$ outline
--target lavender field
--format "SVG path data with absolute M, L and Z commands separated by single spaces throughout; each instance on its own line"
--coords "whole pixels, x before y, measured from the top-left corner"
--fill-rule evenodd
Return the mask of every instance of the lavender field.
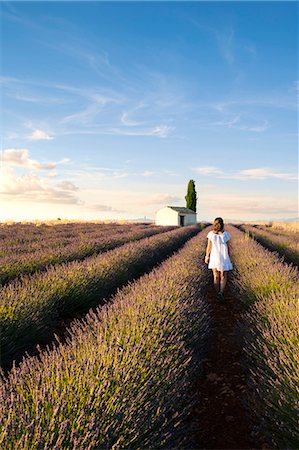
M 178 253 L 148 275 L 118 293 L 109 304 L 90 312 L 83 323 L 75 323 L 70 329 L 68 342 L 51 351 L 43 352 L 39 358 L 26 358 L 18 368 L 13 368 L 8 376 L 1 381 L 2 412 L 0 445 L 8 449 L 19 448 L 125 448 L 155 448 L 183 443 L 186 438 L 182 423 L 192 404 L 191 380 L 200 361 L 209 325 L 208 316 L 203 300 L 204 288 L 207 282 L 206 271 L 200 256 L 204 250 L 206 236 L 201 233 L 195 237 Z M 182 240 L 195 234 L 194 230 L 180 229 L 166 234 L 171 237 Z M 154 255 L 167 239 L 166 235 L 159 237 L 159 246 L 144 244 L 143 260 L 147 252 Z M 129 255 L 132 249 L 126 244 L 123 252 Z M 198 349 L 194 358 L 194 346 Z M 115 265 L 120 258 L 114 258 Z
M 102 302 L 129 281 L 149 270 L 172 252 L 176 250 L 189 238 L 199 231 L 199 227 L 189 227 L 168 231 L 162 227 L 130 232 L 120 239 L 128 243 L 106 253 L 88 257 L 82 261 L 76 261 L 48 267 L 46 271 L 25 276 L 1 288 L 0 316 L 1 334 L 1 363 L 5 366 L 18 356 L 19 359 L 23 352 L 42 342 L 55 332 L 61 318 L 83 311 Z M 108 241 L 115 242 L 113 238 L 103 237 Z M 133 242 L 127 242 L 130 235 Z M 155 236 L 147 238 L 151 234 Z
M 236 272 L 233 280 L 236 290 L 238 299 L 248 307 L 242 324 L 242 331 L 246 356 L 246 363 L 249 367 L 250 373 L 248 384 L 250 388 L 247 400 L 251 415 L 255 423 L 254 427 L 257 435 L 266 438 L 273 448 L 298 448 L 299 441 L 298 422 L 299 389 L 299 275 L 296 267 L 284 263 L 277 255 L 270 252 L 243 233 L 231 227 L 229 230 L 232 236 L 231 250 L 232 258 L 236 267 Z
M 267 248 L 272 251 L 276 251 L 279 255 L 283 256 L 286 262 L 299 266 L 299 236 L 297 232 L 291 232 L 279 230 L 272 230 L 271 228 L 267 227 L 243 225 L 239 228 L 242 230 L 254 239 L 255 239 Z
M 207 234 L 210 229 L 197 226 L 171 229 L 146 225 L 119 225 L 71 224 L 40 228 L 18 224 L 9 229 L 8 225 L 1 228 L 1 258 L 23 263 L 28 255 L 30 270 L 22 269 L 0 288 L 1 364 L 0 394 L 1 398 L 0 433 L 0 448 L 51 449 L 70 448 L 75 449 L 202 448 L 196 430 L 202 428 L 196 413 L 202 409 L 202 398 L 196 396 L 196 384 L 200 378 L 216 320 L 207 299 L 211 278 L 204 261 Z M 223 330 L 224 352 L 226 333 L 236 333 L 244 353 L 242 357 L 234 356 L 233 364 L 238 364 L 245 375 L 245 389 L 239 394 L 246 414 L 252 446 L 260 449 L 265 442 L 269 448 L 298 449 L 299 354 L 298 350 L 299 284 L 298 269 L 252 239 L 251 229 L 245 228 L 245 233 L 232 226 L 226 226 L 231 235 L 230 253 L 234 268 L 229 281 L 234 301 L 240 305 L 238 330 Z M 211 366 L 209 376 L 214 383 L 216 375 Z M 48 263 L 39 266 L 38 254 Z M 91 253 L 81 251 L 84 244 L 89 246 Z M 61 261 L 52 256 L 61 254 Z M 73 254 L 70 261 L 67 251 Z
M 42 225 L 38 227 L 32 224 L 18 224 L 10 226 L 0 226 L 0 284 L 4 284 L 19 276 L 26 274 L 31 274 L 39 270 L 43 270 L 52 265 L 77 260 L 81 260 L 89 256 L 113 249 L 127 242 L 138 240 L 146 237 L 173 229 L 175 227 L 154 227 L 143 224 L 139 225 L 99 224 L 83 224 L 77 223 L 52 226 Z

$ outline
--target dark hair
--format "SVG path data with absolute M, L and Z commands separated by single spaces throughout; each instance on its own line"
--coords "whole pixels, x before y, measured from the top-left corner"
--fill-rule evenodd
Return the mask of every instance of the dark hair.
M 217 232 L 215 233 L 222 232 L 224 228 L 224 223 L 222 218 L 220 217 L 218 217 L 214 219 L 214 224 L 213 222 L 214 227 L 214 231 Z

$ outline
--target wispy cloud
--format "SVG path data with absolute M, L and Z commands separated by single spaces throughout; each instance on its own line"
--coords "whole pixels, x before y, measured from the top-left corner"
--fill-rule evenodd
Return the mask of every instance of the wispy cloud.
M 232 29 L 228 32 L 221 32 L 217 30 L 213 29 L 212 31 L 216 39 L 221 54 L 223 58 L 227 63 L 232 64 L 235 60 L 235 51 L 234 30 Z
M 73 183 L 69 181 L 63 181 L 58 184 L 57 183 L 57 187 L 65 191 L 78 191 L 79 188 Z
M 100 167 L 88 165 L 81 165 L 79 169 L 71 170 L 69 172 L 73 178 L 75 178 L 78 180 L 83 180 L 83 182 L 86 182 L 86 179 L 90 179 L 105 180 L 117 179 L 126 178 L 129 176 L 129 172 L 124 168 L 116 168 Z
M 145 129 L 146 128 L 143 128 L 131 130 L 119 128 L 114 128 L 110 130 L 111 131 L 106 134 L 111 134 L 129 136 L 153 136 L 162 138 L 166 138 L 171 132 L 175 128 L 167 125 L 159 125 L 154 127 Z
M 205 167 L 201 167 L 195 168 L 192 170 L 199 174 L 206 175 L 218 175 L 223 174 L 223 171 L 220 169 L 216 167 L 212 166 L 203 166 Z
M 54 104 L 61 104 L 65 102 L 64 99 L 56 97 L 50 97 L 37 95 L 37 94 L 33 95 L 25 93 L 6 93 L 7 96 L 16 100 L 22 101 L 23 102 L 36 103 L 49 105 Z
M 73 123 L 76 124 L 85 125 L 93 122 L 93 121 L 98 114 L 103 111 L 106 105 L 111 104 L 117 104 L 122 102 L 118 98 L 104 97 L 106 96 L 94 93 L 92 95 L 92 101 L 82 110 L 78 112 L 68 115 L 64 117 L 60 120 L 59 124 Z
M 250 117 L 246 119 L 242 119 L 241 114 L 233 115 L 226 113 L 222 110 L 220 115 L 225 115 L 226 118 L 216 121 L 207 122 L 206 119 L 200 123 L 201 125 L 209 128 L 218 128 L 218 127 L 255 133 L 261 133 L 267 131 L 269 128 L 269 124 L 268 120 L 263 120 L 262 122 L 256 123 L 256 121 L 251 119 Z
M 188 19 L 197 29 L 213 37 L 219 52 L 223 60 L 231 67 L 234 65 L 237 66 L 239 52 L 245 54 L 253 59 L 256 59 L 257 53 L 257 49 L 255 43 L 247 40 L 244 41 L 241 37 L 236 35 L 236 31 L 233 25 L 228 23 L 226 27 L 216 28 L 205 23 L 202 23 L 192 17 Z
M 234 178 L 242 180 L 262 180 L 272 178 L 287 180 L 297 180 L 299 176 L 293 173 L 277 172 L 270 168 L 255 168 L 253 169 L 247 169 L 239 171 L 239 172 L 229 178 Z
M 155 193 L 157 194 L 147 195 L 143 195 L 142 199 L 136 199 L 134 203 L 137 205 L 148 205 L 146 206 L 153 205 L 164 205 L 172 203 L 176 203 L 180 201 L 181 201 L 181 199 L 177 197 L 167 193 Z
M 287 180 L 298 180 L 298 175 L 293 173 L 283 172 L 278 172 L 270 168 L 261 168 L 245 169 L 233 172 L 234 173 L 228 173 L 221 169 L 213 166 L 207 166 L 205 167 L 199 167 L 193 169 L 196 173 L 207 176 L 213 176 L 217 178 L 229 179 L 244 180 L 242 181 L 251 180 L 262 180 L 274 178 L 278 179 Z
M 152 171 L 145 170 L 141 175 L 144 177 L 150 177 L 156 174 L 156 172 Z
M 257 195 L 248 193 L 244 194 L 234 194 L 222 191 L 221 194 L 221 202 L 219 202 L 219 192 L 209 193 L 203 198 L 201 202 L 202 208 L 208 215 L 217 213 L 225 218 L 238 219 L 251 219 L 260 217 L 264 219 L 268 216 L 296 216 L 298 212 L 297 204 L 291 199 L 279 198 L 279 202 L 274 202 L 272 196 L 259 194 Z
M 5 84 L 20 83 L 21 81 L 21 80 L 15 77 L 1 76 L 0 77 L 0 82 L 3 86 Z
M 219 112 L 224 113 L 232 113 L 236 109 L 242 108 L 244 111 L 248 111 L 249 108 L 255 109 L 256 108 L 263 110 L 264 109 L 282 109 L 293 110 L 297 109 L 297 105 L 292 97 L 284 92 L 281 92 L 280 95 L 272 93 L 261 95 L 256 96 L 249 98 L 243 96 L 236 99 L 233 95 L 231 99 L 215 101 L 205 105 Z
M 97 53 L 93 53 L 89 48 L 84 47 L 82 43 L 79 45 L 78 41 L 76 46 L 69 44 L 63 43 L 59 46 L 57 46 L 57 50 L 62 51 L 69 56 L 73 56 L 82 61 L 86 64 L 86 63 L 99 75 L 105 78 L 107 77 L 107 73 L 105 73 L 106 68 L 111 69 L 113 68 L 109 60 L 109 56 L 107 52 L 102 50 L 98 49 Z
M 235 125 L 240 122 L 240 116 L 238 115 L 236 116 L 235 116 L 229 120 L 222 120 L 214 123 L 213 125 L 226 127 L 229 128 L 234 128 Z
M 86 209 L 101 212 L 105 212 L 120 213 L 124 213 L 127 211 L 115 208 L 115 207 L 102 204 L 93 204 L 89 205 L 86 205 L 85 207 Z
M 138 126 L 142 124 L 142 122 L 138 122 L 131 119 L 129 117 L 128 113 L 126 113 L 124 112 L 121 117 L 121 122 L 123 125 L 130 126 Z
M 267 120 L 264 120 L 263 123 L 262 123 L 258 125 L 251 125 L 253 126 L 247 125 L 243 125 L 238 128 L 241 130 L 248 131 L 257 133 L 261 133 L 267 131 L 269 128 L 269 124 Z

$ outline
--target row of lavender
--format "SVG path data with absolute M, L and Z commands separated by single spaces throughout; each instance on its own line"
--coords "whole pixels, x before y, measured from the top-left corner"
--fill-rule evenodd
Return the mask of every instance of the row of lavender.
M 199 228 L 197 226 L 181 228 L 144 239 L 138 242 L 130 242 L 118 248 L 100 255 L 90 257 L 82 261 L 78 261 L 51 267 L 45 272 L 39 273 L 29 276 L 25 276 L 20 280 L 11 283 L 0 290 L 1 367 L 9 367 L 13 359 L 19 359 L 25 351 L 32 348 L 38 343 L 46 342 L 56 330 L 62 317 L 73 317 L 76 313 L 85 311 L 114 294 L 116 290 L 132 279 L 150 270 L 172 252 L 176 250 L 191 237 L 199 232 Z
M 206 233 L 200 233 L 186 244 L 184 248 L 150 273 L 117 293 L 112 302 L 88 314 L 84 324 L 78 322 L 71 328 L 68 342 L 41 354 L 39 358 L 26 358 L 18 368 L 13 368 L 7 379 L 1 378 L 0 393 L 3 411 L 0 421 L 0 446 L 7 449 L 28 448 L 56 449 L 61 448 L 83 449 L 140 448 L 155 448 L 190 447 L 189 439 L 192 423 L 191 407 L 194 399 L 191 394 L 191 386 L 199 365 L 209 327 L 209 318 L 202 298 L 207 279 L 207 272 L 202 259 L 206 243 Z M 190 236 L 190 231 L 182 230 L 166 234 L 170 236 Z M 143 244 L 144 255 L 150 252 L 149 244 Z M 162 236 L 151 239 L 159 241 L 162 246 Z
M 288 234 L 282 234 L 274 233 L 265 229 L 254 227 L 250 225 L 243 225 L 239 227 L 249 236 L 255 239 L 270 250 L 275 251 L 285 258 L 286 262 L 295 264 L 295 265 L 299 266 L 299 246 L 298 241 L 294 235 L 296 233 Z
M 84 235 L 76 234 L 76 224 L 74 224 L 75 230 L 72 230 L 73 236 L 66 239 L 62 236 L 56 236 L 55 241 L 45 238 L 39 249 L 34 251 L 29 251 L 28 246 L 18 244 L 18 251 L 14 248 L 6 248 L 2 244 L 2 257 L 0 257 L 0 284 L 4 284 L 21 275 L 25 274 L 31 274 L 39 270 L 44 270 L 47 266 L 77 260 L 81 260 L 89 256 L 113 249 L 127 242 L 137 240 L 159 233 L 171 230 L 175 227 L 137 226 L 109 226 L 98 225 L 86 230 Z
M 136 223 L 108 222 L 110 223 L 98 222 L 85 222 L 75 221 L 73 222 L 61 223 L 57 222 L 52 224 L 46 223 L 28 223 L 24 222 L 4 223 L 0 223 L 0 240 L 6 242 L 10 245 L 21 244 L 26 244 L 30 245 L 33 241 L 40 240 L 62 236 L 71 238 L 75 235 L 84 234 L 89 231 L 99 228 L 120 228 L 136 226 L 150 226 L 150 224 L 142 222 Z
M 299 341 L 298 326 L 299 308 L 298 299 L 299 295 L 298 270 L 293 266 L 288 266 L 275 255 L 237 229 L 229 228 L 232 236 L 231 245 L 231 255 L 236 268 L 234 273 L 233 282 L 238 292 L 239 298 L 249 307 L 244 316 L 244 346 L 247 357 L 247 363 L 250 372 L 248 405 L 252 416 L 255 420 L 256 432 L 266 437 L 274 448 L 298 449 L 299 445 L 298 417 L 299 381 Z
M 54 247 L 71 243 L 75 239 L 83 243 L 86 239 L 88 240 L 90 236 L 95 235 L 104 231 L 111 231 L 113 232 L 129 230 L 140 227 L 151 226 L 144 224 L 130 224 L 108 223 L 110 224 L 96 223 L 70 222 L 71 223 L 50 225 L 44 224 L 37 225 L 29 223 L 0 224 L 0 237 L 1 249 L 0 256 L 2 256 L 2 252 L 9 250 L 16 254 L 23 253 L 29 253 L 50 246 Z
M 296 239 L 299 240 L 299 233 L 298 229 L 288 228 L 285 229 L 277 227 L 277 228 L 272 226 L 260 225 L 259 224 L 254 226 L 262 230 L 268 231 L 273 234 L 283 236 L 291 237 Z

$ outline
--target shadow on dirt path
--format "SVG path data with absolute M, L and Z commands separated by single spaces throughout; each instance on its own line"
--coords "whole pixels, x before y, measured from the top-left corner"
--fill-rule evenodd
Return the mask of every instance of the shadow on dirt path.
M 220 303 L 217 299 L 211 278 L 207 297 L 211 312 L 212 322 L 212 330 L 210 338 L 210 344 L 204 361 L 202 374 L 199 378 L 196 386 L 199 400 L 199 408 L 195 412 L 198 418 L 195 438 L 196 448 L 201 449 L 250 449 L 257 448 L 251 438 L 244 406 L 242 402 L 244 392 L 248 389 L 245 382 L 246 375 L 241 365 L 241 360 L 244 356 L 240 337 L 238 333 L 238 323 L 242 309 L 242 304 L 234 297 L 229 281 L 225 291 L 225 300 Z

